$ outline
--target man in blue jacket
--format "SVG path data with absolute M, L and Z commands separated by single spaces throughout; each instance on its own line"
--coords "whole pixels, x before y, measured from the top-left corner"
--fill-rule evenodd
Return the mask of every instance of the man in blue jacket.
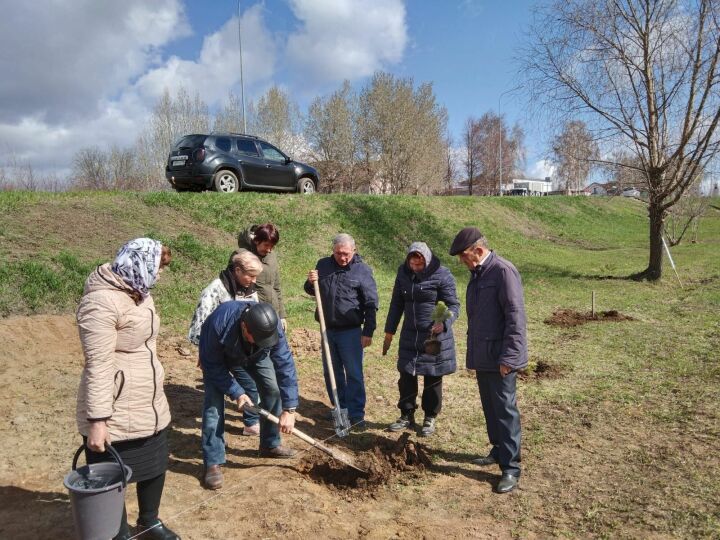
M 467 368 L 475 370 L 490 443 L 492 448 L 487 456 L 475 459 L 473 463 L 484 466 L 498 463 L 502 471 L 502 476 L 496 487 L 496 493 L 506 493 L 512 491 L 518 483 L 520 475 L 520 458 L 521 436 L 520 416 L 516 399 L 516 371 L 527 367 L 526 319 L 522 285 L 519 273 L 512 263 L 495 254 L 489 247 L 481 231 L 473 227 L 467 227 L 457 234 L 450 249 L 450 255 L 459 257 L 472 274 L 467 288 L 466 307 L 468 317 Z
M 327 335 L 340 404 L 332 405 L 347 410 L 353 427 L 362 429 L 366 426 L 364 421 L 366 398 L 363 370 L 363 349 L 371 345 L 376 323 L 378 300 L 377 288 L 370 268 L 356 252 L 355 240 L 350 235 L 342 233 L 334 237 L 332 256 L 320 259 L 316 265 L 316 269 L 309 272 L 304 288 L 308 294 L 314 295 L 314 282 L 318 281 L 327 331 Z M 331 387 L 327 370 L 324 369 L 327 390 L 332 402 Z
M 226 395 L 237 404 L 240 410 L 246 405 L 254 404 L 233 374 L 234 369 L 243 368 L 257 384 L 262 407 L 281 419 L 279 426 L 262 418 L 260 422 L 260 457 L 291 458 L 297 452 L 281 445 L 280 431 L 291 434 L 294 424 L 294 415 L 298 402 L 298 386 L 295 364 L 277 315 L 270 304 L 240 301 L 221 303 L 202 325 L 199 347 L 205 393 L 202 417 L 202 445 L 205 470 L 204 479 L 205 486 L 210 489 L 222 488 L 223 477 L 220 465 L 225 464 L 224 418 L 224 399 Z

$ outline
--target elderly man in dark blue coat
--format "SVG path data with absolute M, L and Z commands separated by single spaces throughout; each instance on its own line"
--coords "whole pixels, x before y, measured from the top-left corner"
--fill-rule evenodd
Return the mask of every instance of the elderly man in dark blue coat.
M 522 285 L 519 273 L 513 264 L 499 256 L 489 249 L 486 239 L 478 228 L 468 227 L 457 233 L 450 249 L 450 254 L 459 258 L 472 273 L 467 288 L 466 307 L 468 318 L 467 368 L 475 370 L 489 438 L 492 448 L 487 456 L 473 460 L 474 464 L 483 465 L 499 464 L 503 475 L 495 488 L 497 493 L 511 492 L 519 482 L 521 437 L 520 416 L 516 400 L 516 373 L 527 366 L 526 318 Z
M 413 242 L 408 249 L 406 259 L 398 269 L 385 326 L 385 337 L 383 345 L 383 356 L 387 352 L 402 317 L 403 323 L 400 335 L 397 367 L 400 374 L 398 383 L 400 418 L 388 427 L 392 432 L 414 427 L 414 415 L 418 390 L 418 375 L 425 377 L 421 402 L 425 416 L 419 436 L 431 436 L 435 431 L 435 421 L 442 408 L 442 376 L 456 372 L 456 357 L 452 325 L 459 315 L 459 308 L 454 277 L 424 242 Z M 433 322 L 432 315 L 438 302 L 443 302 L 449 310 L 449 319 Z M 425 342 L 433 335 L 440 343 L 439 351 L 426 351 Z
M 326 333 L 336 382 L 339 404 L 332 404 L 341 409 L 347 408 L 352 426 L 364 430 L 366 397 L 363 369 L 363 349 L 371 345 L 376 323 L 376 312 L 378 308 L 378 294 L 372 270 L 357 253 L 354 239 L 349 234 L 339 233 L 333 240 L 332 255 L 318 260 L 315 269 L 309 272 L 303 289 L 309 294 L 314 294 L 314 283 L 318 282 L 327 329 Z M 328 372 L 324 365 L 324 373 L 329 397 L 333 400 Z
M 223 476 L 219 466 L 225 463 L 224 418 L 224 404 L 225 396 L 236 402 L 240 409 L 253 403 L 239 381 L 244 380 L 234 376 L 234 370 L 241 367 L 257 384 L 262 407 L 281 419 L 279 426 L 265 419 L 260 419 L 260 457 L 290 458 L 297 452 L 281 445 L 280 431 L 291 434 L 294 424 L 294 414 L 299 400 L 296 367 L 277 314 L 270 304 L 262 302 L 230 301 L 221 304 L 205 321 L 201 330 L 199 352 L 205 392 L 202 421 L 202 447 L 205 470 L 204 479 L 205 486 L 210 489 L 222 488 Z

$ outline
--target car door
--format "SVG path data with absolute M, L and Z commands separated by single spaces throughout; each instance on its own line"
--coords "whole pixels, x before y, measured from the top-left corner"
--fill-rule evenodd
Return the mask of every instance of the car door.
M 286 190 L 295 189 L 296 185 L 293 162 L 278 149 L 265 141 L 258 141 L 258 145 L 261 149 L 267 171 L 266 179 L 269 187 Z
M 263 186 L 266 182 L 267 169 L 264 158 L 262 158 L 254 140 L 237 138 L 234 154 L 242 174 L 242 179 L 247 185 L 256 186 Z

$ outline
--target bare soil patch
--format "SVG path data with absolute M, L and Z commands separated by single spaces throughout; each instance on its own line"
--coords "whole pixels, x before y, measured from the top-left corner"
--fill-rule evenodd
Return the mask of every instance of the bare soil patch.
M 420 473 L 431 466 L 431 461 L 427 450 L 423 445 L 410 440 L 410 433 L 404 433 L 397 441 L 383 437 L 376 437 L 370 449 L 354 454 L 353 461 L 357 467 L 368 472 L 365 474 L 332 459 L 328 456 L 306 460 L 299 470 L 314 481 L 332 488 L 344 491 L 352 490 L 355 496 L 360 497 L 372 495 L 378 487 L 387 484 L 391 477 L 400 473 L 415 472 Z
M 632 317 L 622 314 L 615 310 L 596 312 L 594 315 L 590 312 L 580 312 L 570 309 L 562 309 L 554 312 L 551 316 L 544 320 L 544 324 L 563 327 L 573 327 L 592 322 L 613 322 L 630 321 L 634 320 Z
M 551 380 L 563 377 L 565 370 L 563 366 L 548 361 L 544 359 L 537 359 L 531 358 L 527 369 L 519 372 L 519 377 L 524 380 L 529 381 L 533 379 L 546 379 Z
M 320 357 L 321 351 L 321 338 L 320 331 L 303 328 L 293 328 L 288 337 L 288 342 L 294 355 L 301 358 L 306 357 Z

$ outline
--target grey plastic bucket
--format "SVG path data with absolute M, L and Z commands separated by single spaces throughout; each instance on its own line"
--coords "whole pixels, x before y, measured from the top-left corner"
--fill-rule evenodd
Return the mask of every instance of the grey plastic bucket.
M 75 454 L 72 465 L 72 470 L 64 478 L 64 485 L 69 490 L 73 516 L 77 537 L 82 540 L 107 540 L 113 538 L 120 530 L 124 504 L 124 496 L 128 481 L 132 473 L 131 468 L 125 465 L 116 450 L 109 445 L 105 446 L 116 462 L 106 462 L 90 464 L 77 468 L 77 462 L 86 445 L 82 445 Z

